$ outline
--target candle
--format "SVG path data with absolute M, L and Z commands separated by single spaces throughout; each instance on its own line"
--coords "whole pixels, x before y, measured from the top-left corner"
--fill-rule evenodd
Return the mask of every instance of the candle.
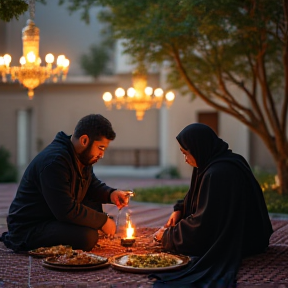
M 131 224 L 131 223 L 130 219 L 127 224 L 126 233 L 126 239 L 133 239 L 134 229 Z

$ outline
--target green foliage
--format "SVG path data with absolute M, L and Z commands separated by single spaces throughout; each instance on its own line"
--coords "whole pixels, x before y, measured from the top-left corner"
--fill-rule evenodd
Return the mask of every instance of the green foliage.
M 172 166 L 164 169 L 156 175 L 156 178 L 161 179 L 163 178 L 168 179 L 166 178 L 170 179 L 173 179 L 180 178 L 181 175 L 180 174 L 178 169 L 177 168 L 177 167 Z
M 28 4 L 23 0 L 0 0 L 0 19 L 6 22 L 9 22 L 13 18 L 15 17 L 18 21 L 19 16 L 26 12 L 28 9 Z
M 260 185 L 262 189 L 263 193 L 267 206 L 269 212 L 272 213 L 279 213 L 288 214 L 288 195 L 279 195 L 278 191 L 278 187 L 275 186 L 275 173 L 271 173 L 266 171 L 264 171 L 258 168 L 254 168 L 253 172 Z
M 288 195 L 279 195 L 277 192 L 277 191 L 271 189 L 263 192 L 263 193 L 266 203 L 268 210 L 271 213 L 275 213 L 288 214 Z
M 16 182 L 17 180 L 17 171 L 16 167 L 9 162 L 10 155 L 9 151 L 2 146 L 0 146 L 0 183 L 3 182 Z
M 90 8 L 95 6 L 99 6 L 99 1 L 97 0 L 59 0 L 59 5 L 63 5 L 64 3 L 68 2 L 68 9 L 72 14 L 72 12 L 77 10 L 81 10 L 81 19 L 87 23 L 88 25 L 90 21 L 90 17 L 89 12 Z
M 109 52 L 107 47 L 103 45 L 99 46 L 94 45 L 89 48 L 89 53 L 87 54 L 82 55 L 80 60 L 82 69 L 84 70 L 86 74 L 95 77 L 95 78 L 102 74 L 111 74 L 111 72 L 107 67 L 108 62 L 110 57 L 109 56 Z
M 182 186 L 162 186 L 156 187 L 142 188 L 138 188 L 134 189 L 135 195 L 133 198 L 133 200 L 141 202 L 159 203 L 164 204 L 170 204 L 175 203 L 178 199 L 183 199 L 189 188 L 188 186 L 184 185 Z
M 110 25 L 115 38 L 127 39 L 125 52 L 133 56 L 136 63 L 145 56 L 145 60 L 151 63 L 169 60 L 170 70 L 169 80 L 174 88 L 181 89 L 183 94 L 187 93 L 187 83 L 192 84 L 199 91 L 208 98 L 215 97 L 226 97 L 223 88 L 224 82 L 230 82 L 237 85 L 243 85 L 252 79 L 261 54 L 265 55 L 267 81 L 271 90 L 279 91 L 283 80 L 283 60 L 282 56 L 286 34 L 281 32 L 281 28 L 285 23 L 285 18 L 283 6 L 279 1 L 264 0 L 256 1 L 224 0 L 220 1 L 212 0 L 201 0 L 197 1 L 183 0 L 164 1 L 160 0 L 127 0 L 123 1 L 115 0 L 60 0 L 61 4 L 68 2 L 69 11 L 82 10 L 82 19 L 89 23 L 89 9 L 94 6 L 101 6 L 105 8 L 99 15 L 100 20 Z
M 269 189 L 271 190 L 271 188 L 275 183 L 275 173 L 269 172 L 259 168 L 260 167 L 256 167 L 252 169 L 255 177 L 258 181 L 260 185 L 261 186 L 263 191 Z
M 0 0 L 0 20 L 7 22 L 11 21 L 14 17 L 18 20 L 20 16 L 29 10 L 29 5 L 27 0 Z M 45 0 L 36 0 L 36 2 L 39 2 L 43 4 L 47 4 Z

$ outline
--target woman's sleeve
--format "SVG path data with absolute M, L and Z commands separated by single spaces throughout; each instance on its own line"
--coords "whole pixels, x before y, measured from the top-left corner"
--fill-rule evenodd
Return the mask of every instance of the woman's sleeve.
M 188 255 L 192 255 L 197 256 L 202 255 L 212 246 L 224 229 L 225 229 L 230 225 L 231 217 L 233 218 L 235 213 L 237 213 L 237 197 L 239 197 L 238 191 L 241 191 L 241 177 L 237 180 L 229 180 L 229 172 L 225 171 L 225 173 L 218 171 L 213 171 L 204 175 L 200 184 L 197 202 L 197 208 L 195 213 L 180 221 L 174 226 L 167 229 L 164 233 L 162 239 L 163 248 L 167 250 Z M 233 177 L 235 170 L 231 172 Z
M 183 212 L 184 206 L 184 200 L 182 199 L 183 200 L 178 200 L 174 206 L 174 211 L 179 211 Z

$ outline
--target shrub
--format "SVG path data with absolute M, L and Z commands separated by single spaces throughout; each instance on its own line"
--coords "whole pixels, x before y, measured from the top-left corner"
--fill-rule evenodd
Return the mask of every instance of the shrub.
M 2 146 L 0 146 L 0 182 L 16 182 L 17 180 L 17 170 L 15 166 L 9 162 L 10 154 L 10 152 Z
M 133 200 L 141 202 L 147 202 L 156 203 L 167 204 L 171 204 L 175 203 L 178 199 L 183 199 L 189 188 L 189 186 L 183 185 L 181 186 L 162 186 L 156 187 L 142 188 L 138 188 L 134 189 L 135 195 L 133 198 Z
M 267 190 L 263 192 L 264 197 L 266 202 L 267 208 L 270 213 L 275 213 L 288 214 L 288 195 L 279 195 L 276 191 L 272 190 Z
M 103 74 L 110 74 L 110 72 L 108 68 L 107 67 L 110 58 L 106 47 L 102 46 L 92 45 L 90 48 L 88 53 L 82 55 L 80 61 L 82 69 L 84 70 L 86 74 L 92 76 L 96 78 L 100 75 Z
M 162 170 L 162 171 L 157 174 L 155 178 L 162 179 L 179 179 L 181 177 L 180 173 L 177 168 L 177 167 L 172 166 L 167 168 L 166 168 Z

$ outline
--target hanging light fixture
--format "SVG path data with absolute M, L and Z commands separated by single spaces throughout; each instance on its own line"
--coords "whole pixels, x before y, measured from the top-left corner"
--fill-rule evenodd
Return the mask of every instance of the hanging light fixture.
M 18 80 L 22 85 L 28 89 L 28 93 L 29 99 L 32 99 L 34 95 L 34 89 L 47 80 L 50 79 L 54 82 L 61 80 L 65 80 L 69 67 L 69 60 L 63 55 L 58 56 L 56 64 L 53 68 L 54 56 L 50 53 L 45 56 L 46 66 L 40 66 L 41 60 L 39 56 L 39 52 L 40 30 L 36 26 L 34 22 L 35 0 L 29 0 L 29 6 L 30 18 L 27 22 L 27 26 L 23 28 L 22 33 L 23 51 L 23 55 L 20 59 L 21 66 L 10 67 L 10 63 L 12 59 L 8 53 L 3 56 L 0 56 L 0 73 L 2 77 L 2 81 L 6 83 L 8 76 L 13 81 Z
M 146 111 L 152 108 L 160 109 L 165 102 L 167 109 L 171 106 L 175 98 L 175 94 L 171 91 L 164 91 L 160 88 L 153 89 L 152 87 L 147 87 L 147 73 L 143 71 L 143 67 L 142 69 L 137 70 L 133 73 L 132 78 L 133 87 L 131 87 L 126 90 L 122 88 L 116 88 L 114 96 L 109 92 L 105 92 L 102 97 L 107 108 L 110 109 L 114 106 L 118 109 L 124 108 L 130 110 L 135 110 L 137 120 L 142 120 Z

